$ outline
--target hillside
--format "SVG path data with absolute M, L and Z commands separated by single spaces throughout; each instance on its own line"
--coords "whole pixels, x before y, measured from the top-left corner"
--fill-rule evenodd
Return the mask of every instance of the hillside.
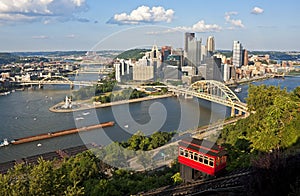
M 144 56 L 145 52 L 149 51 L 149 49 L 130 49 L 132 50 L 128 50 L 122 53 L 115 57 L 115 58 L 124 59 L 137 59 L 135 60 L 142 58 Z
M 9 64 L 7 63 L 15 62 L 19 60 L 19 57 L 9 53 L 0 53 L 0 66 L 4 64 Z

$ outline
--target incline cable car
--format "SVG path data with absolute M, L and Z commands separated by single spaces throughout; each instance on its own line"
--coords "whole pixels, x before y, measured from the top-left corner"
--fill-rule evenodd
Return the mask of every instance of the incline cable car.
M 180 166 L 180 173 L 182 178 L 186 181 L 191 181 L 196 179 L 204 173 L 209 175 L 214 176 L 224 169 L 225 169 L 226 165 L 226 160 L 227 158 L 225 150 L 221 147 L 212 142 L 206 140 L 189 137 L 186 137 L 179 142 L 178 159 Z

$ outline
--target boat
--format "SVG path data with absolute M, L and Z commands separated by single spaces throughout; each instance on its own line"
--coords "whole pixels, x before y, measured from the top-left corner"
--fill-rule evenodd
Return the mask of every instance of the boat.
M 242 88 L 240 87 L 237 88 L 236 89 L 235 87 L 234 92 L 238 93 L 242 91 Z
M 43 144 L 39 143 L 38 142 L 37 147 L 41 147 L 42 145 Z
M 128 125 L 124 125 L 125 129 L 126 128 L 130 127 Z
M 76 120 L 76 121 L 85 119 L 82 117 L 78 117 L 74 119 Z
M 114 126 L 114 122 L 113 121 L 109 121 L 109 122 L 100 123 L 100 124 L 91 125 L 84 127 L 79 128 L 75 128 L 64 130 L 54 132 L 50 132 L 32 136 L 29 136 L 17 139 L 11 141 L 11 144 L 16 145 L 29 142 L 37 141 L 41 140 L 46 139 L 63 136 L 66 135 L 93 130 L 107 127 Z
M 89 114 L 91 113 L 89 112 L 85 112 L 81 114 L 83 114 L 85 116 Z
M 9 142 L 7 138 L 6 138 L 0 143 L 0 147 L 7 146 L 9 145 Z

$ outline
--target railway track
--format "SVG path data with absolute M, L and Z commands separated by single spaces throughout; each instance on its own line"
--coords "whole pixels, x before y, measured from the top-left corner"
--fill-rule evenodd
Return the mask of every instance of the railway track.
M 212 193 L 210 194 L 221 192 L 233 192 L 231 191 L 240 192 L 242 195 L 242 192 L 244 188 L 244 183 L 248 176 L 254 173 L 250 170 L 246 170 L 248 171 L 244 171 L 234 174 L 230 174 L 226 176 L 220 177 L 214 179 L 206 180 L 199 180 L 192 183 L 176 186 L 170 186 L 162 187 L 158 189 L 144 193 L 139 193 L 138 195 L 142 196 L 161 195 L 170 195 L 174 196 L 185 195 L 195 195 L 207 193 Z

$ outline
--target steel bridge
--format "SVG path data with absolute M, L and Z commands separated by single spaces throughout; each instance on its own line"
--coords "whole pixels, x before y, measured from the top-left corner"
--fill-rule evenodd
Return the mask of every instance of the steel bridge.
M 201 80 L 203 81 L 198 81 L 190 85 L 188 88 L 173 86 L 168 85 L 168 89 L 174 93 L 174 94 L 188 96 L 192 96 L 207 100 L 213 102 L 230 107 L 231 109 L 231 116 L 235 116 L 237 110 L 239 115 L 243 114 L 248 115 L 248 108 L 246 103 L 241 102 L 234 92 L 221 82 L 212 80 Z
M 27 85 L 38 85 L 40 89 L 41 87 L 42 89 L 43 85 L 70 85 L 70 88 L 72 88 L 76 85 L 81 86 L 92 86 L 98 83 L 97 81 L 71 81 L 69 78 L 61 76 L 48 76 L 40 80 L 34 80 L 22 81 L 21 80 L 20 85 L 26 86 Z

